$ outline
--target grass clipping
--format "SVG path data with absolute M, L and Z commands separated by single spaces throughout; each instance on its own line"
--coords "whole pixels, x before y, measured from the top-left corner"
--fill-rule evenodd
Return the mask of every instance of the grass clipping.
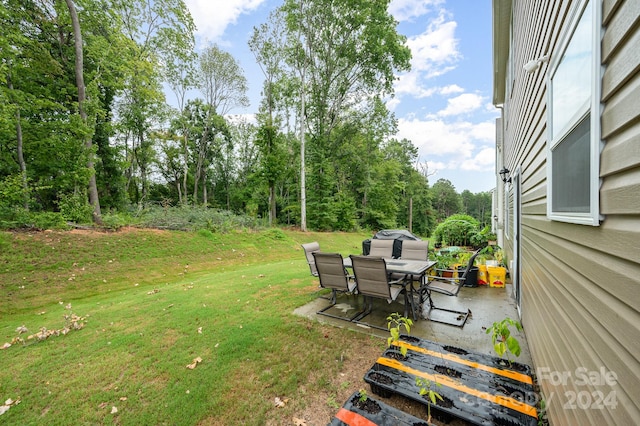
M 16 332 L 18 336 L 14 337 L 11 342 L 7 342 L 0 346 L 0 349 L 4 350 L 20 343 L 24 346 L 25 345 L 46 340 L 51 337 L 55 337 L 68 334 L 72 331 L 84 328 L 85 322 L 85 317 L 78 316 L 71 311 L 72 308 L 70 303 L 64 307 L 67 312 L 63 315 L 64 321 L 63 327 L 59 329 L 49 329 L 45 327 L 40 327 L 39 331 L 24 338 L 21 335 L 26 334 L 30 331 L 23 325 L 16 328 Z

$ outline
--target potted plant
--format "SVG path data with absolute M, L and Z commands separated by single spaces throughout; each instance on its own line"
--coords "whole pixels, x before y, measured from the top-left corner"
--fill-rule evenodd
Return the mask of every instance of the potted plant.
M 516 357 L 520 356 L 521 350 L 519 342 L 511 333 L 510 327 L 514 327 L 518 331 L 522 332 L 523 328 L 520 322 L 507 317 L 499 322 L 494 322 L 493 325 L 486 330 L 486 334 L 491 334 L 492 342 L 494 347 L 494 351 L 502 358 L 505 354 L 510 367 L 513 364 L 509 354 L 512 354 Z
M 436 258 L 435 256 L 436 263 L 435 267 L 438 275 L 444 277 L 452 277 L 454 274 L 453 268 L 457 261 L 456 257 L 448 250 L 441 250 L 436 253 Z
M 493 251 L 493 257 L 495 261 L 494 265 L 487 266 L 488 278 L 488 282 L 491 287 L 504 287 L 506 279 L 506 273 L 507 271 L 504 262 L 504 250 L 496 245 Z

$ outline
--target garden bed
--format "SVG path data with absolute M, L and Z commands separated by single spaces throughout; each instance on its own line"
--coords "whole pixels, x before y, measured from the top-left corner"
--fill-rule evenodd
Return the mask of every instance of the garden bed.
M 367 396 L 366 400 L 361 400 L 361 396 L 359 392 L 354 392 L 349 398 L 335 416 L 329 425 L 334 426 L 378 425 L 379 426 L 430 426 L 430 423 L 399 410 L 373 398 Z
M 398 358 L 396 348 L 387 349 L 366 374 L 364 380 L 370 384 L 373 392 L 384 397 L 388 397 L 395 393 L 425 404 L 431 403 L 419 394 L 420 389 L 416 384 L 416 377 L 431 382 L 430 389 L 442 396 L 432 408 L 432 417 L 445 421 L 455 417 L 477 425 L 536 425 L 538 396 L 534 390 L 531 368 L 527 365 L 516 363 L 511 364 L 500 358 L 440 344 L 411 336 L 402 335 L 398 342 L 392 343 L 397 347 L 404 347 L 408 349 L 406 357 Z

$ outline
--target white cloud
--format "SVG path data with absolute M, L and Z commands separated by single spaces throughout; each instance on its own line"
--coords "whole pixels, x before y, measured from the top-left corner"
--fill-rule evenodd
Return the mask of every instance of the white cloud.
M 197 27 L 197 34 L 207 41 L 216 41 L 223 35 L 228 25 L 235 23 L 241 14 L 251 13 L 267 0 L 227 0 L 221 1 L 199 0 L 184 0 L 192 16 Z
M 436 7 L 444 2 L 444 0 L 393 0 L 389 6 L 390 13 L 399 21 L 404 21 L 427 14 L 431 9 L 431 7 Z
M 451 84 L 453 85 L 446 86 L 442 88 L 441 88 L 440 92 L 442 95 L 446 95 L 458 93 L 463 93 L 464 89 L 459 86 L 455 84 Z
M 443 15 L 432 21 L 426 31 L 413 37 L 408 38 L 407 43 L 412 53 L 412 69 L 424 72 L 428 74 L 439 74 L 438 69 L 444 65 L 456 62 L 460 56 L 458 49 L 458 41 L 455 37 L 455 31 L 458 24 L 454 21 L 446 21 Z
M 483 99 L 480 95 L 468 93 L 464 93 L 456 97 L 448 99 L 446 108 L 438 112 L 438 116 L 449 116 L 465 114 L 478 110 L 483 107 L 482 103 Z
M 455 166 L 455 168 L 464 170 L 473 171 L 485 171 L 490 170 L 494 167 L 495 161 L 495 148 L 487 147 L 482 149 L 472 158 L 459 162 Z
M 458 24 L 454 21 L 447 21 L 443 10 L 437 17 L 430 22 L 426 30 L 422 33 L 408 38 L 407 45 L 412 52 L 411 71 L 400 75 L 395 86 L 395 92 L 399 95 L 407 94 L 415 98 L 423 98 L 431 96 L 437 89 L 429 88 L 426 81 L 445 74 L 454 69 L 457 62 L 461 56 L 458 50 L 458 41 L 455 37 L 455 31 Z
M 474 158 L 474 153 L 479 149 L 483 152 L 487 149 L 493 150 L 492 145 L 495 139 L 495 126 L 493 121 L 488 121 L 475 124 L 475 123 L 461 121 L 450 123 L 440 119 L 425 120 L 400 118 L 398 122 L 398 132 L 396 136 L 400 139 L 405 138 L 412 141 L 419 151 L 419 158 L 434 161 L 434 157 L 440 157 L 442 162 L 438 168 L 449 168 L 454 164 L 459 168 L 460 162 Z M 456 157 L 450 159 L 452 155 Z M 446 167 L 441 166 L 446 164 Z

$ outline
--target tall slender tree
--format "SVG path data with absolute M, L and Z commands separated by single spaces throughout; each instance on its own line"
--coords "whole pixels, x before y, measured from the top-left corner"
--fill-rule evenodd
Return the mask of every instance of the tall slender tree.
M 65 0 L 70 14 L 73 30 L 75 53 L 75 67 L 76 83 L 78 91 L 78 107 L 80 116 L 86 127 L 87 124 L 87 114 L 85 109 L 86 93 L 84 81 L 84 68 L 83 45 L 81 28 L 75 5 L 73 0 Z M 88 135 L 85 138 L 85 146 L 87 153 L 87 167 L 89 171 L 89 182 L 88 187 L 89 197 L 89 201 L 93 208 L 93 221 L 101 225 L 102 221 L 94 164 L 94 158 L 92 136 Z

